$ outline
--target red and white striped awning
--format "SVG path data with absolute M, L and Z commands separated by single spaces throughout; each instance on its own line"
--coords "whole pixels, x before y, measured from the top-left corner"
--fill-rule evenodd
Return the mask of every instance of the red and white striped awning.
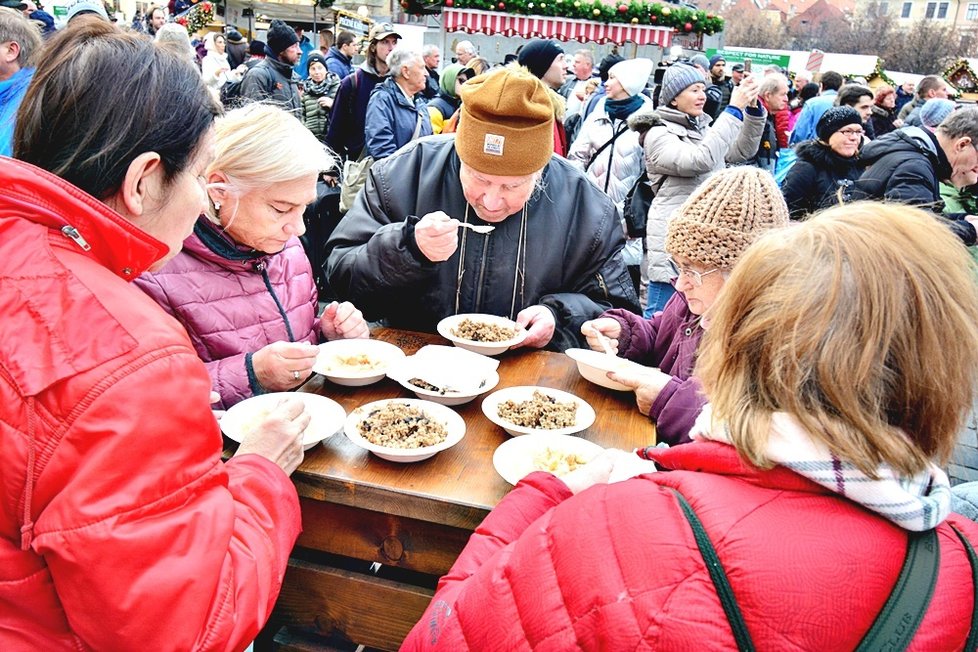
M 529 16 L 465 9 L 446 8 L 441 11 L 445 30 L 508 36 L 521 36 L 527 38 L 551 38 L 563 41 L 573 40 L 581 42 L 616 43 L 632 42 L 638 45 L 656 45 L 667 49 L 671 44 L 673 29 L 669 28 L 621 23 L 604 23 L 557 17 Z

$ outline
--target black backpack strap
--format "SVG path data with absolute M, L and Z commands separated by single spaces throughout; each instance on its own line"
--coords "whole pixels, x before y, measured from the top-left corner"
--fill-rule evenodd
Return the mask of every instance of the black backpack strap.
M 972 616 L 970 626 L 969 635 L 964 648 L 966 650 L 973 650 L 978 649 L 978 556 L 968 539 L 955 526 L 951 525 L 951 527 L 961 541 L 967 553 L 972 571 L 972 585 L 974 597 Z
M 586 172 L 597 158 L 604 150 L 613 145 L 619 136 L 628 130 L 627 121 L 618 129 L 613 131 L 612 137 L 598 148 L 590 158 L 584 168 Z M 609 166 L 609 172 L 610 170 L 610 164 Z
M 721 604 L 729 622 L 739 651 L 743 652 L 756 650 L 736 600 L 731 586 L 713 545 L 700 520 L 682 494 L 673 489 L 682 510 L 691 527 L 694 537 L 719 597 Z
M 940 560 L 939 546 L 936 529 L 923 532 L 913 532 L 909 534 L 906 556 L 893 590 L 873 624 L 856 649 L 857 652 L 866 652 L 885 649 L 902 650 L 908 647 L 926 612 L 934 591 Z

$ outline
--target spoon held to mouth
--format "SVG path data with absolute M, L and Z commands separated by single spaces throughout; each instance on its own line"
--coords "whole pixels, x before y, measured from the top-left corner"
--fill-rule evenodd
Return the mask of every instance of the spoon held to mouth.
M 459 222 L 459 226 L 467 228 L 477 233 L 483 234 L 487 234 L 492 232 L 495 228 L 495 226 L 487 225 L 484 226 L 471 224 L 466 222 Z

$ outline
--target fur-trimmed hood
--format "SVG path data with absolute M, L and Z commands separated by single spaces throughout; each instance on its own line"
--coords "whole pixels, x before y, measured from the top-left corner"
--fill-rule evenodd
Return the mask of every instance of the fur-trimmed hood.
M 637 111 L 630 115 L 627 120 L 629 128 L 640 133 L 647 131 L 653 127 L 662 125 L 664 122 L 656 110 L 647 109 Z

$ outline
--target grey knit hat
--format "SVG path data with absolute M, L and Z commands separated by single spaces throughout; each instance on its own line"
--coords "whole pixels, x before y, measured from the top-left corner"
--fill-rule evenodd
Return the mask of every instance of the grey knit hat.
M 708 71 L 710 68 L 710 61 L 705 55 L 701 54 L 697 54 L 690 59 L 691 63 L 695 66 L 700 66 L 703 70 Z
M 706 83 L 703 74 L 692 66 L 677 63 L 668 67 L 663 75 L 659 99 L 659 106 L 668 106 L 675 97 L 689 87 L 697 83 Z
M 956 105 L 954 101 L 944 98 L 930 98 L 919 108 L 919 115 L 921 123 L 926 127 L 933 129 L 940 125 L 954 110 Z

